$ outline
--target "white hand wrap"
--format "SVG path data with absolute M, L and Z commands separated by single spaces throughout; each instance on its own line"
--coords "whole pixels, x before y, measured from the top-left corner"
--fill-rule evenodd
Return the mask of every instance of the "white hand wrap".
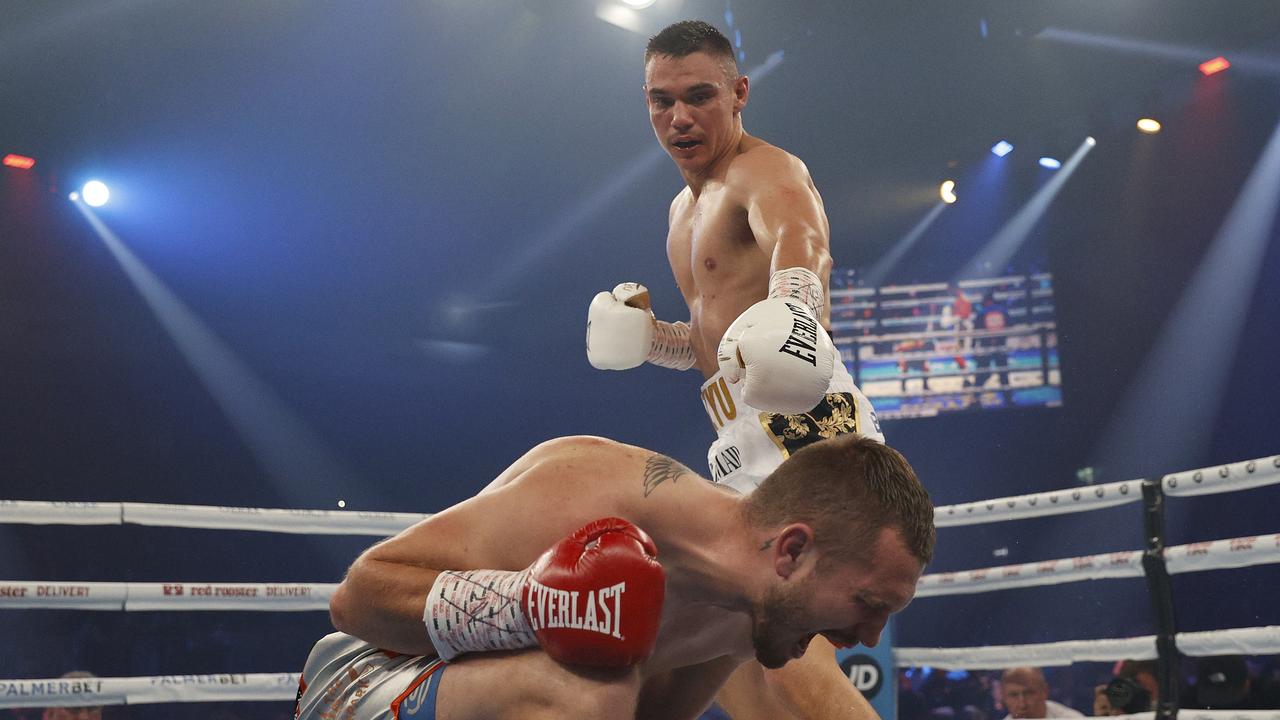
M 770 278 L 768 298 L 793 298 L 808 306 L 816 318 L 822 319 L 825 301 L 822 281 L 814 272 L 802 267 L 794 267 L 774 272 Z
M 441 659 L 449 661 L 466 652 L 521 649 L 537 645 L 537 640 L 520 607 L 523 588 L 527 584 L 529 571 L 472 570 L 468 571 L 445 571 L 438 575 L 428 594 L 423 617 L 429 636 Z
M 669 323 L 662 321 L 657 321 L 652 345 L 646 358 L 648 362 L 659 366 L 683 371 L 693 367 L 696 361 L 690 343 L 690 326 L 683 322 Z

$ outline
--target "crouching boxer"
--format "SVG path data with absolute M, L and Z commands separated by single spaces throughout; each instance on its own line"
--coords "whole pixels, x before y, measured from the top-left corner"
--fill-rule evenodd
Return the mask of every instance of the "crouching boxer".
M 907 605 L 934 546 L 933 506 L 902 455 L 872 440 L 850 434 L 813 444 L 791 456 L 748 497 L 708 483 L 669 457 L 607 440 L 582 437 L 554 440 L 532 449 L 477 495 L 366 551 L 353 565 L 331 600 L 331 616 L 338 631 L 317 643 L 304 667 L 297 714 L 301 718 L 437 718 L 441 720 L 571 718 L 697 718 L 735 668 L 752 659 L 774 669 L 801 655 L 817 634 L 835 643 L 875 645 L 889 615 Z

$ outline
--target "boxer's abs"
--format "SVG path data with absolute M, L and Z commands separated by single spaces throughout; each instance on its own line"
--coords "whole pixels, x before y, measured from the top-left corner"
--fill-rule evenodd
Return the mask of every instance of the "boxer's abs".
M 744 310 L 766 296 L 771 259 L 757 244 L 746 221 L 745 211 L 727 200 L 722 189 L 708 185 L 697 201 L 686 200 L 673 216 L 668 241 L 668 254 L 674 274 L 690 313 L 691 342 L 699 368 L 707 378 L 717 370 L 716 350 L 725 330 Z

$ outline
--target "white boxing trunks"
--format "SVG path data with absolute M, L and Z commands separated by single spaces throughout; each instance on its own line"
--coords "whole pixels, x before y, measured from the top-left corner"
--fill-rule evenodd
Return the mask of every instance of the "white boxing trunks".
M 312 648 L 302 673 L 294 718 L 302 720 L 434 720 L 438 686 L 447 665 L 440 658 L 404 655 L 382 650 L 349 635 L 335 632 L 323 638 Z
M 718 437 L 708 450 L 708 462 L 712 480 L 746 494 L 752 492 L 781 462 L 798 449 L 819 440 L 849 433 L 856 433 L 884 442 L 873 407 L 857 387 L 844 365 L 837 362 L 825 400 L 808 413 L 790 415 L 761 411 L 746 405 L 741 398 L 741 384 L 731 384 L 718 373 L 704 383 L 701 391 L 702 401 Z

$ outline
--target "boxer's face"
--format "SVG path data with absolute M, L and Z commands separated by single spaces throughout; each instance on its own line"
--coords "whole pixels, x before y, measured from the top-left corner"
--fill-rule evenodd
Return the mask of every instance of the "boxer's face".
M 645 90 L 652 125 L 657 139 L 683 173 L 699 173 L 729 152 L 739 136 L 738 114 L 746 103 L 748 92 L 748 79 L 730 71 L 724 61 L 701 51 L 679 58 L 661 55 L 653 56 L 647 64 Z
M 881 531 L 874 548 L 857 561 L 833 561 L 818 567 L 814 565 L 791 581 L 770 588 L 757 609 L 753 631 L 753 641 L 758 661 L 767 668 L 776 668 L 802 655 L 814 635 L 821 634 L 834 644 L 875 646 L 890 615 L 903 609 L 912 599 L 923 566 L 908 550 L 896 530 L 886 529 Z

